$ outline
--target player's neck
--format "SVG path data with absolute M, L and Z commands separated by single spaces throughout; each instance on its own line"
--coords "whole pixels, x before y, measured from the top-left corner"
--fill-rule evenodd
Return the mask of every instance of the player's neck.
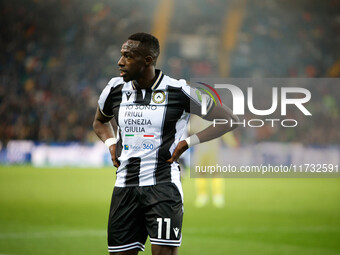
M 137 86 L 141 89 L 145 89 L 149 88 L 153 85 L 157 78 L 156 75 L 155 68 L 150 69 L 146 70 L 145 75 L 142 75 L 144 76 L 137 80 L 136 79 Z

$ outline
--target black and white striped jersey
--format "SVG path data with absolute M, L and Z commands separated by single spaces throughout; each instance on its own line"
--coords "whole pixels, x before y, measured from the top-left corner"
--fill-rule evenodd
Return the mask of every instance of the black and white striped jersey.
M 124 82 L 121 77 L 111 79 L 108 84 L 102 92 L 98 101 L 100 110 L 104 116 L 113 117 L 118 125 L 117 157 L 121 164 L 117 170 L 116 187 L 137 186 L 146 186 L 170 182 L 180 185 L 180 171 L 177 163 L 170 164 L 166 162 L 171 156 L 181 137 L 185 130 L 189 119 L 190 113 L 200 115 L 201 109 L 201 102 L 199 94 L 195 92 L 195 89 L 188 86 L 184 80 L 175 80 L 163 74 L 160 70 L 156 70 L 157 79 L 153 85 L 147 89 L 140 89 L 136 87 L 133 81 L 128 82 Z M 212 100 L 208 99 L 207 108 L 209 111 L 213 104 Z

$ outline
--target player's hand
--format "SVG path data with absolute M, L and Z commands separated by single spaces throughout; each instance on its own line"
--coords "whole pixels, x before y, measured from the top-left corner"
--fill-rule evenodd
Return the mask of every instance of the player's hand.
M 113 163 L 113 164 L 117 169 L 120 165 L 120 163 L 116 157 L 116 144 L 114 144 L 110 146 L 109 149 L 111 155 L 111 159 Z
M 173 162 L 178 160 L 181 155 L 188 149 L 188 145 L 186 141 L 184 140 L 182 141 L 180 141 L 174 151 L 170 159 L 169 159 L 165 162 L 171 163 L 169 164 L 173 163 Z

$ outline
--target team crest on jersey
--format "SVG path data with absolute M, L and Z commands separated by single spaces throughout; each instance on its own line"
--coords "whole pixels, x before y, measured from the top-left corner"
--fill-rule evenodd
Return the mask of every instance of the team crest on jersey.
M 166 95 L 165 97 L 165 92 L 163 91 L 155 91 L 153 94 L 152 99 L 154 103 L 159 104 L 163 103 L 165 101 Z

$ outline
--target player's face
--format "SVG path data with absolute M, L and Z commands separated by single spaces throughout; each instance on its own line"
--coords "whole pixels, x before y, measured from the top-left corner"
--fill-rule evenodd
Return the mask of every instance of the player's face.
M 143 55 L 141 53 L 140 49 L 138 48 L 140 41 L 128 40 L 122 45 L 121 52 L 121 57 L 118 62 L 119 69 L 120 71 L 120 76 L 124 78 L 122 79 L 126 82 L 133 80 L 138 80 L 142 75 L 145 68 L 145 63 Z

